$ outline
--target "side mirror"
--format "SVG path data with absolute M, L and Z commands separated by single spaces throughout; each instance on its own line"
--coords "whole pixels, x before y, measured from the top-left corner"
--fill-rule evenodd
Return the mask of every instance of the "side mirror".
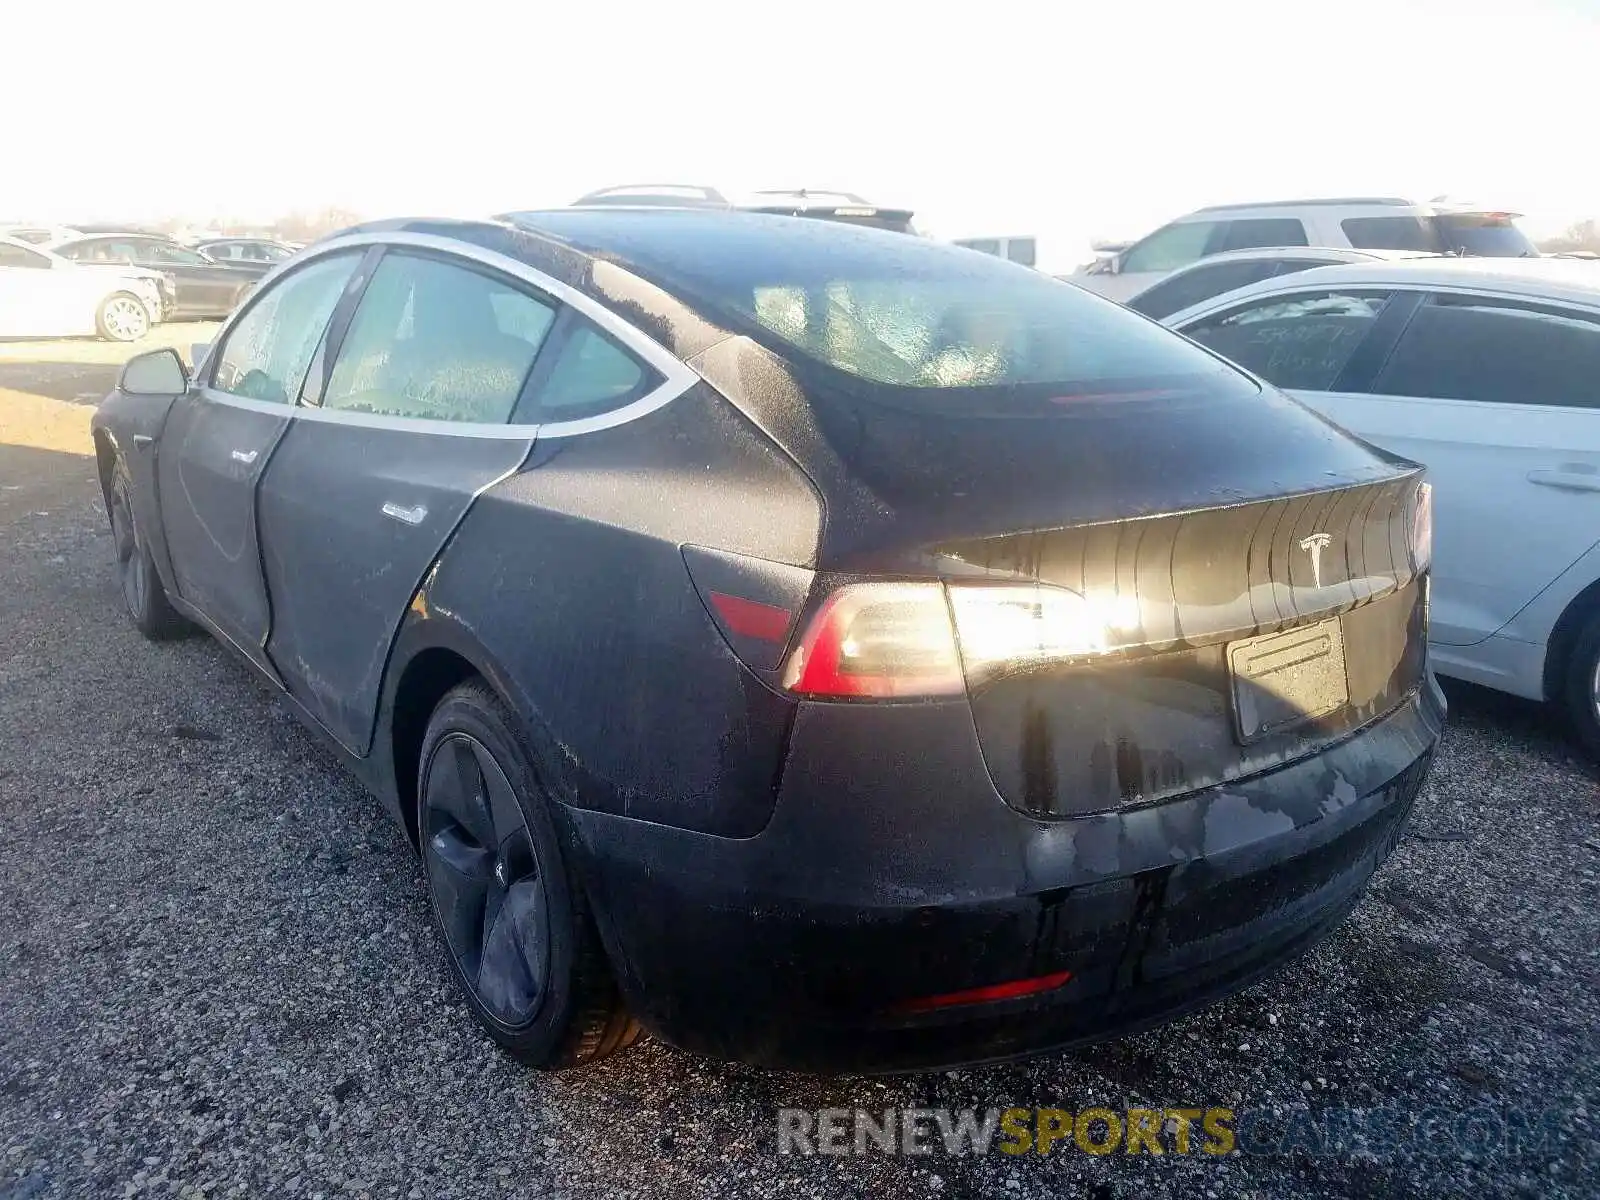
M 186 392 L 190 379 L 177 352 L 169 347 L 147 352 L 130 359 L 124 366 L 118 378 L 118 389 L 129 395 L 177 395 Z

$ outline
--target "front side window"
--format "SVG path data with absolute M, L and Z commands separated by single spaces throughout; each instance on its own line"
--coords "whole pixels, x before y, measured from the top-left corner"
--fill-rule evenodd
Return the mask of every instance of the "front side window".
M 1352 247 L 1360 249 L 1435 252 L 1443 250 L 1436 231 L 1425 218 L 1417 216 L 1350 217 L 1341 221 L 1341 228 Z
M 1372 328 L 1388 299 L 1388 293 L 1319 291 L 1275 297 L 1185 326 L 1184 333 L 1279 387 L 1287 389 L 1328 390 Z
M 1546 306 L 1464 295 L 1436 294 L 1416 312 L 1372 390 L 1380 394 L 1553 406 L 1600 408 L 1600 318 Z
M 131 263 L 133 250 L 127 242 L 116 242 L 108 240 L 94 240 L 61 247 L 58 251 L 62 256 L 75 261 L 89 263 Z
M 359 253 L 345 253 L 321 258 L 288 275 L 263 292 L 228 333 L 218 352 L 212 386 L 228 394 L 269 403 L 292 404 L 298 395 L 321 336 L 359 260 Z
M 1217 222 L 1197 221 L 1170 225 L 1153 233 L 1123 253 L 1120 268 L 1121 273 L 1130 273 L 1175 270 L 1199 259 L 1207 253 L 1207 246 L 1217 227 Z
M 456 422 L 501 423 L 507 422 L 555 316 L 554 306 L 488 274 L 430 257 L 389 251 L 379 263 L 348 330 L 321 404 L 327 409 Z
M 1212 248 L 1213 252 L 1279 246 L 1303 246 L 1309 244 L 1304 225 L 1300 220 L 1291 218 L 1238 219 L 1225 222 L 1220 243 Z
M 1160 319 L 1211 298 L 1272 276 L 1275 272 L 1277 264 L 1269 259 L 1246 262 L 1223 262 L 1198 265 L 1161 281 L 1128 301 L 1128 307 L 1156 319 Z

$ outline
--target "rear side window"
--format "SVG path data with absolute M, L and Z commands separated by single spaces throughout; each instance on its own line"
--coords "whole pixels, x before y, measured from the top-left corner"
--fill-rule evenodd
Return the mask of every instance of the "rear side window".
M 1210 247 L 1212 253 L 1231 250 L 1278 246 L 1302 246 L 1309 245 L 1303 222 L 1292 218 L 1273 218 L 1269 219 L 1241 219 L 1224 222 L 1219 242 Z
M 1324 291 L 1268 299 L 1189 325 L 1183 332 L 1282 389 L 1328 390 L 1369 333 L 1388 298 L 1388 294 L 1328 292 Z
M 534 397 L 542 420 L 554 422 L 579 419 L 615 409 L 643 394 L 655 381 L 654 375 L 629 354 L 591 325 L 584 322 L 575 325 L 557 351 L 548 374 L 538 386 Z
M 211 387 L 235 396 L 272 403 L 294 404 L 322 334 L 360 257 L 358 252 L 322 257 L 289 274 L 263 292 L 227 334 L 217 354 Z
M 553 306 L 492 275 L 439 259 L 390 251 L 379 261 L 345 337 L 321 404 L 327 409 L 456 422 L 503 423 L 509 418 L 556 314 Z
M 1373 388 L 1376 393 L 1491 402 L 1600 408 L 1600 323 L 1590 317 L 1553 308 L 1469 296 L 1435 295 L 1416 312 Z
M 1278 264 L 1270 259 L 1246 262 L 1201 263 L 1160 282 L 1128 301 L 1128 307 L 1156 319 L 1165 317 L 1218 295 L 1273 276 Z
M 1424 217 L 1399 215 L 1394 216 L 1347 218 L 1341 222 L 1341 228 L 1352 247 L 1362 249 L 1439 252 L 1444 249 L 1433 226 Z
M 1198 260 L 1206 254 L 1208 245 L 1219 224 L 1213 221 L 1196 221 L 1169 225 L 1146 237 L 1123 253 L 1120 266 L 1121 273 L 1129 273 L 1175 270 Z

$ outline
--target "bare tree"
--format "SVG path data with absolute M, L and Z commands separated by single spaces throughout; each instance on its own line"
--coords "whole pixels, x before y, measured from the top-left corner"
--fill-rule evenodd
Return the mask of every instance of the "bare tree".
M 1600 220 L 1589 218 L 1571 225 L 1563 234 L 1540 241 L 1538 248 L 1545 253 L 1562 253 L 1574 251 L 1586 251 L 1600 253 Z

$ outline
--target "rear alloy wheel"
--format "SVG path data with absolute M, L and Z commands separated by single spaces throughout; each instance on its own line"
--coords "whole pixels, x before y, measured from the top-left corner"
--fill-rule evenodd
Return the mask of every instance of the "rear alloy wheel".
M 1579 737 L 1594 756 L 1600 759 L 1600 611 L 1588 618 L 1576 638 L 1568 664 L 1563 698 L 1568 715 Z
M 633 1041 L 639 1031 L 621 1003 L 580 888 L 569 876 L 551 814 L 512 716 L 488 687 L 474 680 L 453 690 L 434 712 L 424 744 L 419 781 L 418 828 L 433 912 L 447 948 L 447 962 L 477 1019 L 498 1043 L 528 1065 L 549 1069 L 598 1060 Z
M 143 302 L 135 295 L 125 292 L 116 292 L 101 302 L 96 321 L 100 337 L 119 342 L 131 342 L 139 340 L 146 336 L 152 325 L 150 313 Z
M 126 608 L 136 627 L 150 640 L 165 640 L 182 635 L 190 629 L 188 623 L 172 606 L 135 515 L 132 482 L 125 463 L 119 458 L 114 466 L 110 498 L 110 515 L 118 576 Z

